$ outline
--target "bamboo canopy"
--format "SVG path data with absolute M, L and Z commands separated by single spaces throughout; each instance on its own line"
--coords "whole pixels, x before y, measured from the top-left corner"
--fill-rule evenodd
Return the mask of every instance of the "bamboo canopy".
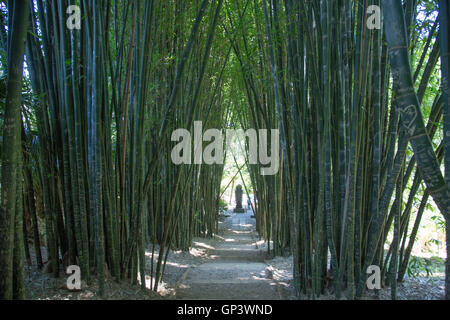
M 255 200 L 252 204 L 259 236 L 266 241 L 269 255 L 292 255 L 295 293 L 315 299 L 324 293 L 331 275 L 335 298 L 361 299 L 366 292 L 369 266 L 380 267 L 383 286 L 390 286 L 393 300 L 397 298 L 397 286 L 404 278 L 426 206 L 433 200 L 446 223 L 446 235 L 450 239 L 450 157 L 449 30 L 450 8 L 447 0 L 425 1 L 430 14 L 424 17 L 424 1 L 408 0 L 221 0 L 113 1 L 83 0 L 35 1 L 10 1 L 0 6 L 1 128 L 0 299 L 25 299 L 24 263 L 44 266 L 41 245 L 45 245 L 53 277 L 58 277 L 63 261 L 80 266 L 82 276 L 89 284 L 96 280 L 102 293 L 109 274 L 114 281 L 132 282 L 158 291 L 170 250 L 189 250 L 194 237 L 211 237 L 217 234 L 225 159 L 231 155 L 237 171 L 230 182 L 232 191 L 238 173 L 248 198 L 251 188 Z M 267 143 L 279 142 L 279 168 L 276 174 L 261 175 L 262 163 L 254 163 L 251 139 L 243 140 L 244 164 L 239 164 L 233 151 L 227 148 L 219 162 L 205 163 L 197 147 L 204 151 L 209 142 L 203 134 L 211 129 L 267 130 Z M 200 145 L 183 151 L 195 161 L 176 165 L 171 155 L 179 140 L 173 137 L 175 130 L 193 131 L 201 120 Z M 446 298 L 450 299 L 450 259 L 446 259 Z M 244 182 L 242 170 L 248 171 L 249 183 Z M 31 261 L 30 250 L 35 252 L 36 261 Z

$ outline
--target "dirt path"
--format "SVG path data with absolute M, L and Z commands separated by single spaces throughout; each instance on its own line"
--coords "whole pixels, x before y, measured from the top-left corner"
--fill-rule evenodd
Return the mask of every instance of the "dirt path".
M 264 261 L 264 256 L 261 250 L 256 246 L 257 236 L 255 229 L 255 219 L 251 218 L 251 210 L 245 213 L 233 214 L 223 222 L 219 235 L 223 238 L 217 241 L 213 249 L 208 250 L 209 261 L 189 269 L 176 289 L 176 299 L 197 299 L 201 300 L 208 299 L 282 299 L 277 281 L 272 279 L 272 275 Z
M 128 281 L 116 282 L 109 278 L 105 285 L 105 295 L 100 298 L 95 278 L 93 284 L 79 292 L 71 292 L 64 288 L 66 276 L 54 279 L 52 275 L 43 273 L 34 265 L 25 267 L 25 279 L 27 299 L 52 300 L 77 300 L 110 299 L 119 300 L 128 299 L 132 300 L 145 299 L 192 299 L 196 300 L 219 299 L 237 300 L 254 299 L 277 300 L 275 299 L 310 300 L 310 296 L 295 297 L 292 278 L 293 262 L 292 257 L 272 257 L 267 255 L 267 244 L 263 240 L 259 241 L 255 228 L 255 221 L 249 212 L 242 214 L 231 214 L 230 218 L 220 219 L 219 234 L 212 238 L 195 238 L 192 247 L 189 251 L 170 251 L 163 280 L 157 294 L 149 290 L 143 291 L 139 286 L 131 285 Z M 437 277 L 420 277 L 416 279 L 406 278 L 404 282 L 398 285 L 398 300 L 439 300 L 444 298 L 444 276 Z M 378 295 L 370 291 L 364 299 L 390 300 L 390 288 L 386 287 L 381 290 Z M 146 251 L 148 275 L 150 271 L 152 247 Z M 332 293 L 327 292 L 318 299 L 336 299 Z M 47 251 L 42 247 L 45 261 Z M 34 253 L 31 249 L 32 260 L 35 261 Z M 155 248 L 156 258 L 160 247 Z

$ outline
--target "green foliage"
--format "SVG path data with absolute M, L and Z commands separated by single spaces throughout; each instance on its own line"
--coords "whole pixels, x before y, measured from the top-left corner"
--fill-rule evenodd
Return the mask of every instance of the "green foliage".
M 414 278 L 425 275 L 427 277 L 429 277 L 433 275 L 433 267 L 432 269 L 433 264 L 431 259 L 422 258 L 414 256 L 412 256 L 409 261 L 406 270 L 409 277 Z
M 431 217 L 431 220 L 434 222 L 438 229 L 439 229 L 443 232 L 445 232 L 445 227 L 446 223 L 442 216 L 443 215 L 435 215 Z
M 432 280 L 436 274 L 442 274 L 444 271 L 444 266 L 443 268 L 444 260 L 438 257 L 424 258 L 426 257 L 411 256 L 408 262 L 407 268 L 406 269 L 408 277 L 415 279 L 419 277 L 426 277 Z
M 28 202 L 37 203 L 37 216 L 44 216 L 49 258 L 68 251 L 72 261 L 79 260 L 84 276 L 89 277 L 91 267 L 102 269 L 104 262 L 117 279 L 145 277 L 145 251 L 149 243 L 160 246 L 156 269 L 152 253 L 150 274 L 153 288 L 157 289 L 169 248 L 189 248 L 194 236 L 210 236 L 217 231 L 217 212 L 224 213 L 229 207 L 225 197 L 234 194 L 236 185 L 242 184 L 242 191 L 255 199 L 255 217 L 259 235 L 269 241 L 268 251 L 276 254 L 294 253 L 294 283 L 298 291 L 316 296 L 324 292 L 323 278 L 332 268 L 337 297 L 344 291 L 350 299 L 362 294 L 367 264 L 384 265 L 389 275 L 401 274 L 403 266 L 411 278 L 423 274 L 432 275 L 434 262 L 410 256 L 416 237 L 410 230 L 423 225 L 422 211 L 437 211 L 431 220 L 443 233 L 445 222 L 431 201 L 416 162 L 415 151 L 403 129 L 397 104 L 398 71 L 414 75 L 412 84 L 418 94 L 418 112 L 428 124 L 421 137 L 429 136 L 432 143 L 424 155 L 442 159 L 442 106 L 437 13 L 437 0 L 405 1 L 397 13 L 410 27 L 407 42 L 393 48 L 408 48 L 409 65 L 391 65 L 387 40 L 400 29 L 386 23 L 387 32 L 365 29 L 366 5 L 382 5 L 382 1 L 323 0 L 319 1 L 276 0 L 126 1 L 82 1 L 83 15 L 81 30 L 67 32 L 62 21 L 68 0 L 55 2 L 37 1 L 32 8 L 31 27 L 28 33 L 25 83 L 22 90 L 23 142 L 27 192 Z M 225 165 L 174 165 L 170 160 L 171 131 L 180 128 L 191 130 L 193 120 L 203 120 L 204 129 L 280 129 L 282 162 L 278 175 L 261 177 L 258 165 L 249 165 L 248 142 L 231 141 L 226 147 Z M 6 5 L 1 3 L 0 11 L 0 126 L 4 118 L 6 83 Z M 388 242 L 389 229 L 393 235 L 388 256 L 378 251 Z M 440 240 L 427 237 L 428 244 L 441 246 Z
M 228 203 L 225 201 L 221 199 L 219 199 L 219 213 L 222 214 L 228 210 Z

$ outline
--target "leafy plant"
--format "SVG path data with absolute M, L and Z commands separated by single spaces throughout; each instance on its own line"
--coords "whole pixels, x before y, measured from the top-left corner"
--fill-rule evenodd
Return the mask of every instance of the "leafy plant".
M 228 206 L 227 202 L 221 199 L 219 199 L 219 213 L 222 214 L 226 211 L 228 210 Z
M 413 278 L 417 278 L 425 273 L 427 278 L 433 276 L 433 263 L 431 259 L 422 258 L 414 256 L 411 256 L 411 257 L 407 265 L 407 273 L 409 277 Z
M 432 217 L 431 216 L 431 221 L 432 219 L 435 223 L 435 224 L 439 230 L 445 231 L 445 225 L 446 223 L 442 216 L 443 215 L 436 215 Z

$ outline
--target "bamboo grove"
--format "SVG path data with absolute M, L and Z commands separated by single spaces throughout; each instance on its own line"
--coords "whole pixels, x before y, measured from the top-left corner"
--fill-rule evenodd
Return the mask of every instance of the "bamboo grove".
M 175 128 L 190 128 L 194 119 L 202 117 L 212 127 L 219 127 L 225 115 L 220 103 L 222 77 L 217 71 L 224 63 L 223 58 L 208 63 L 209 58 L 222 48 L 212 46 L 222 1 L 212 4 L 204 0 L 189 6 L 184 2 L 136 1 L 111 2 L 107 1 L 81 1 L 80 8 L 89 18 L 82 19 L 81 30 L 66 28 L 66 10 L 68 2 L 35 1 L 36 6 L 30 4 L 30 28 L 26 41 L 26 58 L 33 90 L 32 116 L 23 115 L 22 131 L 28 162 L 24 166 L 24 181 L 25 211 L 36 221 L 36 198 L 45 216 L 46 245 L 55 276 L 59 274 L 59 258 L 67 253 L 70 264 L 80 264 L 83 279 L 90 281 L 94 271 L 101 286 L 108 271 L 116 280 L 127 279 L 136 283 L 138 273 L 145 288 L 146 273 L 151 273 L 152 286 L 157 289 L 169 248 L 187 249 L 194 235 L 211 235 L 216 229 L 217 196 L 221 178 L 221 166 L 174 166 L 170 159 L 170 133 Z M 151 253 L 151 267 L 146 269 L 145 249 Z M 202 85 L 205 77 L 214 90 Z M 20 6 L 18 2 L 10 2 L 10 6 Z M 42 258 L 38 255 L 38 264 L 42 265 Z
M 448 239 L 450 211 L 450 106 L 448 82 L 450 9 L 447 1 L 391 0 L 291 0 L 47 1 L 8 1 L 1 9 L 0 34 L 2 77 L 2 181 L 0 228 L 0 297 L 24 299 L 24 263 L 44 266 L 41 245 L 45 246 L 53 275 L 58 277 L 62 258 L 81 267 L 83 280 L 98 281 L 101 291 L 105 281 L 129 281 L 158 291 L 169 249 L 188 250 L 195 236 L 209 237 L 216 234 L 224 164 L 176 165 L 171 162 L 172 131 L 181 127 L 191 131 L 196 120 L 202 121 L 204 128 L 280 129 L 280 169 L 277 175 L 260 175 L 258 165 L 248 163 L 248 140 L 244 146 L 251 186 L 244 185 L 244 192 L 254 191 L 257 229 L 273 255 L 293 254 L 296 293 L 315 298 L 323 294 L 331 277 L 336 298 L 358 299 L 365 293 L 368 266 L 380 266 L 383 286 L 389 286 L 395 300 L 397 283 L 403 280 L 426 206 L 433 201 L 447 223 Z M 80 28 L 70 29 L 66 26 L 68 6 L 78 5 L 82 14 Z M 380 27 L 369 28 L 376 8 L 381 8 Z M 450 264 L 446 261 L 446 298 L 450 299 Z M 39 229 L 45 228 L 45 239 L 40 236 Z M 31 261 L 30 250 L 35 252 L 36 261 Z

